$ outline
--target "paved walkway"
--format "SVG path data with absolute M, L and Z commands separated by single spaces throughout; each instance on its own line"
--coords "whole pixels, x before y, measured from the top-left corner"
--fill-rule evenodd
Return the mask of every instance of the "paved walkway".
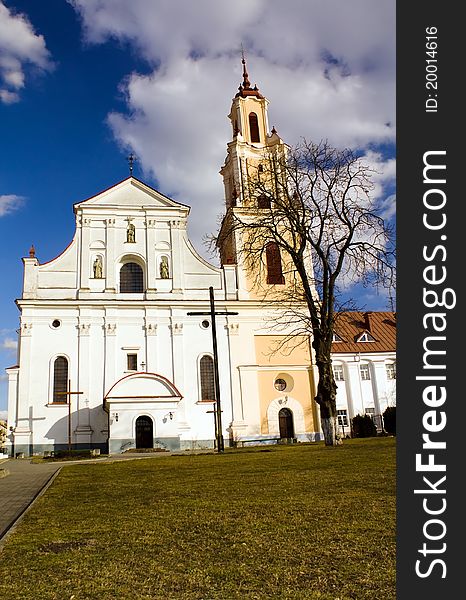
M 7 476 L 0 479 L 0 538 L 5 534 L 18 518 L 26 509 L 59 468 L 61 464 L 54 463 L 48 464 L 33 464 L 28 460 L 10 459 L 1 463 L 0 467 L 8 470 L 9 474 Z

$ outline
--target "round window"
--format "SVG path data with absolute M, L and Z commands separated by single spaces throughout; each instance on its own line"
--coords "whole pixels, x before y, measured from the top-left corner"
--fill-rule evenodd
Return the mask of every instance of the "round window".
M 286 389 L 287 385 L 285 380 L 281 378 L 277 378 L 274 383 L 274 387 L 279 391 L 283 391 Z
M 207 320 L 203 320 L 201 323 L 202 328 L 206 329 L 209 328 L 210 324 L 211 323 Z
M 294 386 L 294 381 L 292 377 L 289 373 L 284 372 L 280 372 L 275 376 L 274 383 L 274 388 L 279 392 L 284 392 L 289 393 L 293 390 Z
M 56 319 L 52 321 L 52 327 L 55 328 L 59 328 L 61 325 L 61 321 L 57 319 Z

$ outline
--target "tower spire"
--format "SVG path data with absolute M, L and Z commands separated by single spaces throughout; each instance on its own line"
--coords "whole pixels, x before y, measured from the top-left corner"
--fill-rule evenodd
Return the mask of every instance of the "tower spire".
M 242 63 L 243 65 L 243 81 L 242 85 L 243 89 L 250 89 L 250 82 L 249 80 L 247 71 L 246 66 L 245 54 L 243 44 L 241 44 Z
M 243 70 L 243 80 L 238 89 L 239 90 L 235 97 L 240 97 L 253 96 L 262 99 L 263 97 L 260 93 L 256 84 L 252 89 L 247 70 L 246 63 L 245 53 L 244 48 L 242 43 L 241 46 L 241 51 Z

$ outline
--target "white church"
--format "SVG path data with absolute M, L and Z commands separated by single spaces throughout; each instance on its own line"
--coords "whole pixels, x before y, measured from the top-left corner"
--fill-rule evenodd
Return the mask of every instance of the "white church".
M 214 446 L 216 433 L 212 322 L 210 316 L 189 314 L 209 311 L 209 288 L 214 288 L 215 311 L 237 313 L 216 316 L 222 432 L 226 445 L 283 439 L 320 440 L 319 415 L 314 398 L 316 374 L 309 340 L 289 350 L 273 351 L 281 337 L 270 328 L 269 310 L 237 251 L 240 237 L 229 238 L 220 249 L 221 267 L 212 266 L 196 252 L 185 233 L 190 208 L 169 198 L 132 176 L 74 206 L 76 230 L 70 245 L 54 260 L 40 264 L 33 247 L 24 262 L 23 292 L 17 302 L 20 312 L 18 364 L 9 369 L 8 452 L 28 455 L 62 449 L 96 448 L 103 452 L 120 453 L 132 448 L 194 449 Z M 247 184 L 251 165 L 258 166 L 266 154 L 286 152 L 286 145 L 267 121 L 267 99 L 250 84 L 244 61 L 243 81 L 231 105 L 232 136 L 221 172 L 224 181 L 226 213 L 255 205 Z M 268 248 L 265 287 L 288 285 L 277 246 Z
M 309 338 L 302 338 L 300 344 L 282 344 L 293 331 L 294 325 L 277 333 L 270 324 L 287 307 L 270 309 L 264 298 L 293 284 L 293 274 L 275 244 L 267 244 L 264 265 L 254 271 L 241 257 L 241 235 L 219 235 L 221 267 L 209 264 L 195 251 L 186 234 L 189 206 L 174 201 L 132 176 L 74 206 L 77 230 L 70 244 L 58 257 L 41 265 L 32 247 L 24 263 L 23 293 L 17 302 L 20 312 L 18 364 L 7 369 L 9 384 L 7 449 L 10 455 L 33 454 L 64 449 L 94 449 L 117 454 L 133 448 L 193 449 L 214 447 L 218 443 L 216 409 L 221 404 L 221 433 L 226 445 L 273 442 L 282 439 L 312 442 L 321 439 L 318 408 L 314 400 L 317 377 Z M 337 391 L 338 419 L 342 436 L 350 431 L 351 418 L 357 414 L 371 414 L 380 430 L 383 409 L 396 403 L 396 316 L 392 313 L 346 313 L 337 324 L 332 351 Z M 221 171 L 225 192 L 224 231 L 233 213 L 247 209 L 250 218 L 262 208 L 260 196 L 256 198 L 251 180 L 261 172 L 261 165 L 272 156 L 283 157 L 287 147 L 274 129 L 268 130 L 267 99 L 250 83 L 243 59 L 243 81 L 233 99 L 230 114 L 232 136 Z M 214 336 L 217 343 L 219 400 L 216 393 L 216 373 L 213 349 Z M 212 324 L 210 289 L 219 313 Z

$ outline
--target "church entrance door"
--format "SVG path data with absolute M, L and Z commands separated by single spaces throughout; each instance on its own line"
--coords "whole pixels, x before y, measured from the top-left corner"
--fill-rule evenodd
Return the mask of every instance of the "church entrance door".
M 153 448 L 153 424 L 152 419 L 148 416 L 144 415 L 137 418 L 136 423 L 136 448 Z
M 287 408 L 282 408 L 279 412 L 279 424 L 280 438 L 288 438 L 286 439 L 294 438 L 294 432 L 293 415 L 291 410 Z

